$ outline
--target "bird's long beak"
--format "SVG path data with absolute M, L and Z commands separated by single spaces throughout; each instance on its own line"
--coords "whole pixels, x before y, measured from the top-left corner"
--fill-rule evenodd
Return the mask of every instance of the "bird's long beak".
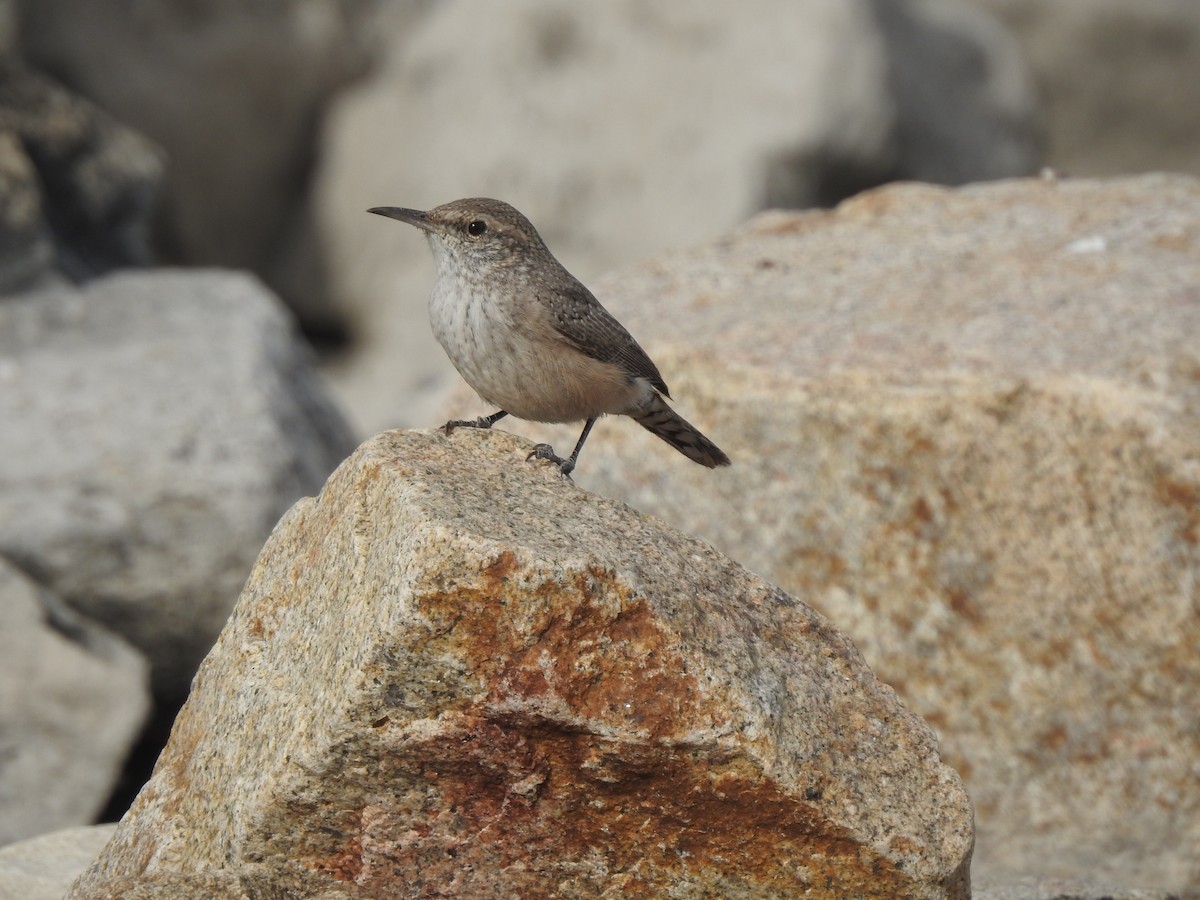
M 436 232 L 436 226 L 430 222 L 426 212 L 407 208 L 389 207 L 376 207 L 368 210 L 368 212 L 395 219 L 407 223 L 427 232 Z

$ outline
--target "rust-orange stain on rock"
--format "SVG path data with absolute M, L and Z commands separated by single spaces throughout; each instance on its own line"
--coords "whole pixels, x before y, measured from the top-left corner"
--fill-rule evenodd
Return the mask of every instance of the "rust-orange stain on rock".
M 353 830 L 348 833 L 342 849 L 330 856 L 313 862 L 313 868 L 320 872 L 337 880 L 345 882 L 353 882 L 357 880 L 362 872 L 363 866 L 361 839 L 362 835 L 361 830 Z
M 480 583 L 451 591 L 427 593 L 418 600 L 421 610 L 433 624 L 437 642 L 465 658 L 485 681 L 485 691 L 493 703 L 550 697 L 579 719 L 635 731 L 654 738 L 691 730 L 697 719 L 697 687 L 692 665 L 679 653 L 677 637 L 660 627 L 646 599 L 634 596 L 609 572 L 594 566 L 563 581 L 545 581 L 533 588 L 516 581 L 521 568 L 511 552 L 504 552 L 484 572 Z
M 497 699 L 550 691 L 583 719 L 600 720 L 659 738 L 686 729 L 695 723 L 696 686 L 687 664 L 674 648 L 673 638 L 658 627 L 645 600 L 623 600 L 615 614 L 584 595 L 569 617 L 553 617 L 534 643 L 514 659 L 492 688 Z
M 629 895 L 655 896 L 686 878 L 709 882 L 722 876 L 755 890 L 783 895 L 807 888 L 810 896 L 894 897 L 903 895 L 906 873 L 827 821 L 820 809 L 820 793 L 813 802 L 785 793 L 750 760 L 734 751 L 686 749 L 649 741 L 620 744 L 593 734 L 571 733 L 550 727 L 512 726 L 482 718 L 463 718 L 462 728 L 401 754 L 423 783 L 421 806 L 373 821 L 362 839 L 365 861 L 356 883 L 373 896 L 438 895 L 452 885 L 459 896 L 491 896 L 506 891 L 537 897 L 569 876 L 595 890 L 618 885 Z
M 582 896 L 613 888 L 631 896 L 656 896 L 687 878 L 710 884 L 721 878 L 750 890 L 783 895 L 806 889 L 809 896 L 902 896 L 909 876 L 873 849 L 836 825 L 837 788 L 816 785 L 806 794 L 789 793 L 773 780 L 734 735 L 718 740 L 710 720 L 727 701 L 706 697 L 696 681 L 697 662 L 682 655 L 677 638 L 658 622 L 653 608 L 604 569 L 592 567 L 557 580 L 530 583 L 518 559 L 507 551 L 484 568 L 479 579 L 451 589 L 422 592 L 415 602 L 432 626 L 422 648 L 457 654 L 482 681 L 479 694 L 450 701 L 438 717 L 439 727 L 423 737 L 380 746 L 382 757 L 368 767 L 389 799 L 330 850 L 309 856 L 309 865 L 377 896 L 550 896 L 566 883 Z
M 1176 478 L 1159 476 L 1154 484 L 1156 497 L 1165 505 L 1178 507 L 1183 520 L 1179 529 L 1180 539 L 1185 543 L 1194 545 L 1200 543 L 1200 484 Z

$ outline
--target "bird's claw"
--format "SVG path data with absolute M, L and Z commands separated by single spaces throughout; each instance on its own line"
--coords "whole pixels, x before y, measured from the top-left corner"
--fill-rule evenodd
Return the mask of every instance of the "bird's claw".
M 448 437 L 456 427 L 465 427 L 485 429 L 490 429 L 493 424 L 493 420 L 487 416 L 481 416 L 471 420 L 451 420 L 446 422 L 441 428 Z
M 527 462 L 535 458 L 550 461 L 559 467 L 561 474 L 569 478 L 575 464 L 575 459 L 564 459 L 556 455 L 551 445 L 544 443 L 538 443 L 526 457 Z

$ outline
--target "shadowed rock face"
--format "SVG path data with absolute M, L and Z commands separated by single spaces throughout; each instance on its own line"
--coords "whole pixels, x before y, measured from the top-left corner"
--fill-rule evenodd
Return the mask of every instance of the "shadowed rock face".
M 148 264 L 151 260 L 150 231 L 164 165 L 159 149 L 96 106 L 10 58 L 0 55 L 0 294 L 18 291 L 33 283 L 50 269 L 77 281 L 85 280 L 116 268 Z
M 809 608 L 699 543 L 623 506 L 583 492 L 545 465 L 524 461 L 531 445 L 504 433 L 464 431 L 453 434 L 390 431 L 365 444 L 333 475 L 319 497 L 296 504 L 270 538 L 226 629 L 204 665 L 153 777 L 73 896 L 108 896 L 157 884 L 267 885 L 292 895 L 402 896 L 441 892 L 463 896 L 601 896 L 620 892 L 774 896 L 807 890 L 810 896 L 965 897 L 972 836 L 970 805 L 955 773 L 940 762 L 932 733 L 871 675 L 854 646 Z
M 30 63 L 55 76 L 161 146 L 170 162 L 162 176 L 162 207 L 155 224 L 155 245 L 167 262 L 252 269 L 282 295 L 294 301 L 305 322 L 335 324 L 322 282 L 321 248 L 312 229 L 305 196 L 316 131 L 327 99 L 370 63 L 373 41 L 382 30 L 373 16 L 378 0 L 258 0 L 252 3 L 206 0 L 166 0 L 154 3 L 126 0 L 103 5 L 75 0 L 19 0 L 21 50 Z M 389 13 L 398 18 L 420 1 L 388 0 Z

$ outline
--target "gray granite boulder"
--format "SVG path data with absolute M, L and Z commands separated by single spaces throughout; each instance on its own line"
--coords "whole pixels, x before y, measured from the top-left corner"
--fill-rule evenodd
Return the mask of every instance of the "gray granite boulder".
M 81 290 L 66 288 L 23 295 L 0 305 L 0 473 L 0 551 L 75 608 L 125 637 L 152 660 L 155 693 L 161 698 L 182 699 L 196 667 L 221 628 L 266 534 L 295 498 L 313 492 L 354 444 L 344 422 L 325 394 L 285 311 L 252 277 L 216 271 L 190 273 L 154 270 L 103 277 Z
M 0 847 L 0 900 L 60 900 L 76 878 L 96 857 L 110 839 L 115 828 L 115 824 L 83 826 L 53 832 Z
M 148 663 L 124 641 L 74 611 L 0 557 L 0 845 L 58 828 L 90 823 L 111 794 L 126 757 L 150 709 Z

